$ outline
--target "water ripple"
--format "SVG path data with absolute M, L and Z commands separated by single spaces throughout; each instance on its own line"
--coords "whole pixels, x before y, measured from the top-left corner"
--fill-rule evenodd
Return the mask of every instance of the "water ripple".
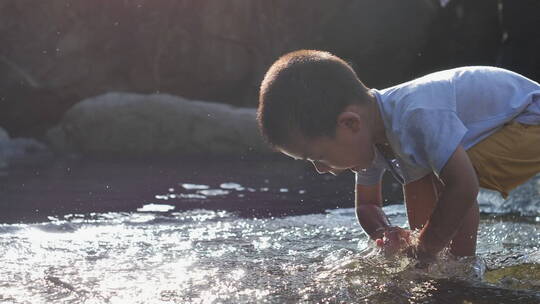
M 358 302 L 362 300 L 378 303 L 458 303 L 489 303 L 521 303 L 540 300 L 530 269 L 537 273 L 539 264 L 538 241 L 540 234 L 538 223 L 489 217 L 482 220 L 478 259 L 456 261 L 443 258 L 426 273 L 415 270 L 407 259 L 385 260 L 380 256 L 357 224 L 353 208 L 318 214 L 259 219 L 240 218 L 233 213 L 223 211 L 195 210 L 183 212 L 151 212 L 68 215 L 46 223 L 7 225 L 0 226 L 1 301 L 16 303 L 41 303 L 60 302 L 83 303 L 211 303 Z M 403 206 L 387 207 L 395 223 L 406 224 Z M 490 282 L 480 280 L 484 268 L 490 276 Z M 501 267 L 514 269 L 503 273 Z

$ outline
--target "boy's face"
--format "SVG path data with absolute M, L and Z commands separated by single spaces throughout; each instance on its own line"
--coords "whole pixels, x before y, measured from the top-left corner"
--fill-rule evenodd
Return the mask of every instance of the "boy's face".
M 281 152 L 293 158 L 311 161 L 319 173 L 329 173 L 336 175 L 345 170 L 349 170 L 358 171 L 363 168 L 371 167 L 373 161 L 374 155 L 371 131 L 370 127 L 357 113 L 351 112 L 344 112 L 339 116 L 334 137 L 324 136 L 313 139 L 309 139 L 299 135 L 293 136 L 291 142 L 288 146 L 279 148 Z

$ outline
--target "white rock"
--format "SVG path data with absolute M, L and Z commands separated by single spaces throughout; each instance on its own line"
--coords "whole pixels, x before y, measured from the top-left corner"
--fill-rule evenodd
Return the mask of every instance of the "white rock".
M 4 151 L 5 148 L 4 147 L 9 140 L 9 136 L 7 132 L 2 128 L 0 126 L 0 169 L 5 168 L 8 166 L 8 165 Z
M 55 152 L 69 152 L 74 149 L 72 149 L 69 145 L 66 140 L 66 135 L 61 126 L 55 126 L 47 131 L 45 136 L 47 142 Z
M 166 94 L 156 94 L 148 95 L 114 92 L 87 99 L 73 106 L 65 115 L 59 127 L 49 134 L 54 137 L 65 136 L 57 142 L 63 142 L 81 152 L 86 153 L 136 155 L 191 155 L 198 154 L 235 155 L 249 151 L 257 153 L 270 153 L 270 150 L 263 141 L 257 128 L 255 108 L 236 108 L 228 105 L 210 102 L 192 101 Z M 48 140 L 54 145 L 54 140 Z
M 41 159 L 51 156 L 48 147 L 34 139 L 26 138 L 18 138 L 10 139 L 9 135 L 4 129 L 0 128 L 0 169 L 7 167 L 9 163 L 15 160 L 20 161 L 32 161 Z
M 35 156 L 40 157 L 50 153 L 48 147 L 42 143 L 34 139 L 28 138 L 16 138 L 9 140 L 0 142 L 0 149 L 7 160 L 31 158 Z
M 0 141 L 9 140 L 10 138 L 6 130 L 1 127 L 0 128 Z

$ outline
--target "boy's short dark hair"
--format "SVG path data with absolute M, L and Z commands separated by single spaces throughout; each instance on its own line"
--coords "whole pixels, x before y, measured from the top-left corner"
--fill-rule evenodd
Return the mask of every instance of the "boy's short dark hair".
M 369 91 L 359 79 L 351 66 L 341 59 L 327 52 L 312 50 L 301 50 L 286 54 L 278 59 L 268 70 L 261 84 L 260 90 L 258 114 L 257 118 L 261 132 L 268 142 L 275 147 L 282 147 L 288 144 L 292 133 L 297 132 L 307 138 L 313 138 L 321 136 L 334 136 L 338 116 L 347 106 L 354 103 L 361 104 L 368 100 L 370 95 Z

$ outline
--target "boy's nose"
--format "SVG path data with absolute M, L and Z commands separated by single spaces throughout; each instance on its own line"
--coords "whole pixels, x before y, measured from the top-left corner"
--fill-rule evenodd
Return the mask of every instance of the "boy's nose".
M 316 170 L 319 174 L 331 173 L 331 174 L 336 176 L 339 172 L 328 166 L 316 161 L 312 161 L 312 163 Z

